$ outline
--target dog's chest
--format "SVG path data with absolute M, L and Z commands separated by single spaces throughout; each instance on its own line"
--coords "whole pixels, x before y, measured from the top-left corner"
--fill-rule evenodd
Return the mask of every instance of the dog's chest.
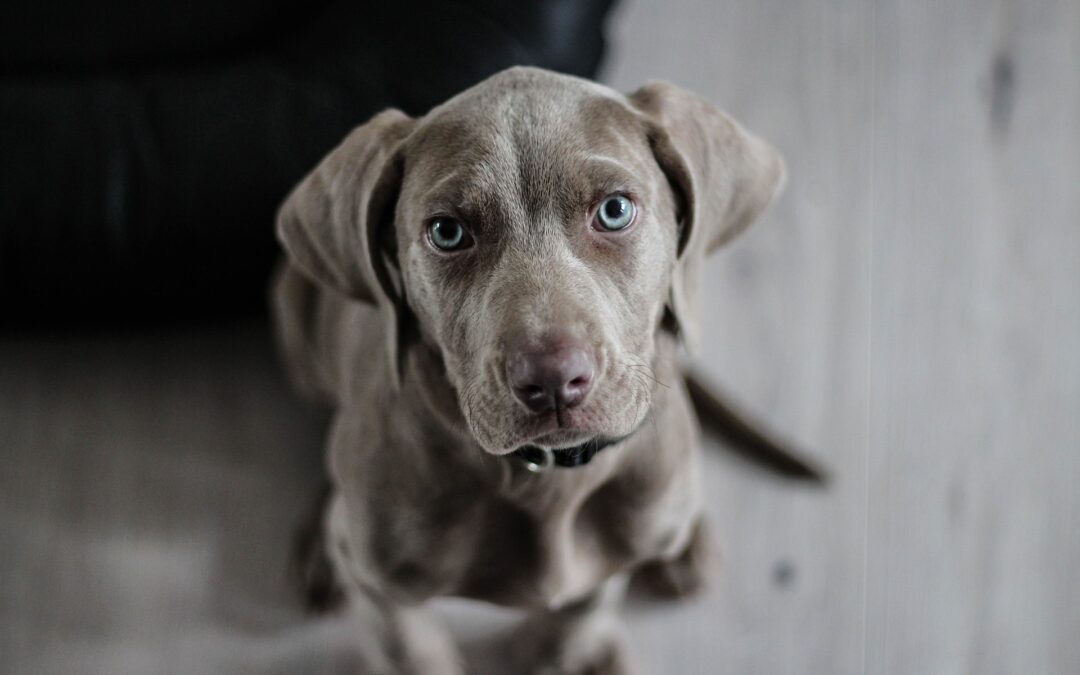
M 410 530 L 407 540 L 391 542 L 393 563 L 382 571 L 403 593 L 418 598 L 434 595 L 459 595 L 514 606 L 556 606 L 584 595 L 609 576 L 642 561 L 671 555 L 684 544 L 697 509 L 696 492 L 680 480 L 669 480 L 662 487 L 651 483 L 649 477 L 631 472 L 613 475 L 584 486 L 589 469 L 553 470 L 558 473 L 527 478 L 535 482 L 477 499 L 477 494 L 445 494 L 438 499 L 439 507 L 408 515 Z M 400 523 L 388 529 L 402 531 Z

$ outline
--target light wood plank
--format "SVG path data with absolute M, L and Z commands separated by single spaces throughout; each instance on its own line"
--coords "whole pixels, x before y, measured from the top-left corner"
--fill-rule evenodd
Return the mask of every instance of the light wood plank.
M 837 479 L 827 494 L 775 483 L 711 453 L 708 476 L 710 503 L 724 556 L 716 590 L 692 609 L 673 608 L 657 615 L 635 615 L 636 640 L 649 652 L 653 672 L 706 673 L 855 673 L 862 669 L 867 486 L 865 482 L 867 409 L 869 231 L 872 118 L 872 9 L 864 3 L 805 4 L 688 2 L 628 5 L 610 80 L 626 91 L 651 78 L 669 79 L 703 95 L 772 142 L 786 155 L 790 178 L 788 189 L 769 215 L 714 259 L 707 272 L 710 302 L 706 317 L 707 350 L 699 358 L 716 380 L 727 385 L 758 414 L 835 466 Z
M 672 633 L 663 627 L 680 613 L 650 623 L 642 638 L 661 664 L 675 657 L 679 672 L 1077 672 L 1078 594 L 1078 457 L 1080 446 L 1080 252 L 1078 112 L 1080 10 L 1075 2 L 714 3 L 686 1 L 626 7 L 612 79 L 625 90 L 650 77 L 668 78 L 708 96 L 777 144 L 789 158 L 792 186 L 773 214 L 716 260 L 709 272 L 714 298 L 708 329 L 714 349 L 703 357 L 708 370 L 781 428 L 817 448 L 840 471 L 839 483 L 825 500 L 766 486 L 715 462 L 710 472 L 718 523 L 728 547 L 723 590 Z M 779 594 L 763 580 L 784 549 L 810 588 Z
M 1080 598 L 1076 488 L 1080 403 L 1077 350 L 1080 345 L 1080 220 L 1076 211 L 1080 172 L 1080 147 L 1077 143 L 1077 4 L 1064 2 L 938 3 L 928 1 L 882 4 L 877 16 L 873 253 L 871 484 L 884 488 L 871 504 L 868 672 L 1066 673 L 1080 670 L 1075 643 Z

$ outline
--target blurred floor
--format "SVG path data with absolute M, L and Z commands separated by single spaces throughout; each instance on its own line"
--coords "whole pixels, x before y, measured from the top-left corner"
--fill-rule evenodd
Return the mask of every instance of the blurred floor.
M 673 80 L 714 100 L 785 152 L 791 180 L 786 194 L 768 216 L 712 263 L 704 367 L 755 411 L 830 463 L 837 478 L 826 494 L 776 483 L 710 449 L 706 462 L 709 506 L 724 558 L 713 590 L 689 605 L 632 607 L 635 648 L 649 673 L 1080 673 L 1080 287 L 1080 2 L 1042 0 L 1030 2 L 815 2 L 625 2 L 616 18 L 607 80 L 628 91 L 649 77 Z M 264 328 L 247 325 L 140 337 L 0 338 L 0 672 L 26 673 L 347 672 L 354 661 L 348 620 L 307 620 L 295 607 L 283 578 L 288 537 L 317 480 L 321 456 L 322 417 L 295 401 L 278 372 Z M 450 606 L 469 642 L 498 617 Z M 477 647 L 470 650 L 474 672 L 499 672 Z

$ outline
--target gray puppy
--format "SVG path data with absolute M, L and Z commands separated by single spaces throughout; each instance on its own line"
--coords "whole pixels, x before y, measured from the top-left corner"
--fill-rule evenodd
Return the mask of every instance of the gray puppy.
M 693 349 L 698 337 L 702 259 L 748 226 L 776 195 L 785 173 L 776 151 L 708 103 L 670 84 L 649 84 L 627 96 L 587 81 L 530 68 L 514 68 L 495 75 L 415 120 L 390 109 L 354 131 L 291 193 L 278 214 L 277 233 L 288 254 L 273 290 L 279 337 L 292 376 L 302 389 L 336 409 L 327 447 L 331 484 L 317 556 L 325 556 L 351 601 L 370 621 L 365 666 L 372 673 L 460 673 L 463 669 L 454 645 L 423 609 L 432 596 L 463 596 L 526 609 L 519 669 L 528 672 L 587 673 L 629 671 L 614 611 L 629 574 L 685 591 L 700 580 L 707 532 L 701 525 L 698 428 L 677 363 L 679 342 Z

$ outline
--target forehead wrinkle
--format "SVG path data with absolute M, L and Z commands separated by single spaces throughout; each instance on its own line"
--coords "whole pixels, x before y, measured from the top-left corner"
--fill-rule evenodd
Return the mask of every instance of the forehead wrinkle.
M 501 125 L 485 124 L 482 133 L 450 125 L 457 132 L 452 142 L 435 144 L 434 150 L 419 151 L 430 158 L 449 155 L 458 158 L 452 163 L 430 159 L 426 164 L 420 179 L 431 183 L 423 189 L 425 206 L 450 211 L 473 218 L 475 226 L 486 229 L 512 219 L 507 211 L 507 195 L 516 193 L 515 178 L 520 172 L 514 144 Z M 438 136 L 441 141 L 446 132 L 442 131 Z
M 554 152 L 550 136 L 544 129 L 543 121 L 531 114 L 526 116 L 521 128 L 515 128 L 513 151 L 517 179 L 516 192 L 522 209 L 523 226 L 527 226 L 530 222 L 538 220 L 546 204 L 544 197 L 554 186 L 553 173 L 550 166 Z
M 635 125 L 627 123 L 625 105 L 592 92 L 568 92 L 561 88 L 534 85 L 515 87 L 461 101 L 455 106 L 443 108 L 427 121 L 427 135 L 438 139 L 437 149 L 468 162 L 468 168 L 438 177 L 429 192 L 453 206 L 470 208 L 486 222 L 475 223 L 481 229 L 496 227 L 516 239 L 523 235 L 530 244 L 562 229 L 563 221 L 579 208 L 585 208 L 601 189 L 626 189 L 640 180 L 642 142 Z
M 590 163 L 600 165 L 607 165 L 619 170 L 625 165 L 625 162 L 614 157 L 593 153 L 583 155 L 582 159 L 583 163 Z
M 613 102 L 606 101 L 598 105 L 595 100 L 568 107 L 554 107 L 546 101 L 533 101 L 536 107 L 520 116 L 527 123 L 515 129 L 523 202 L 534 212 L 555 198 L 568 202 L 582 192 L 582 177 L 591 182 L 628 184 L 642 180 L 643 158 L 652 156 L 638 127 L 610 114 Z M 590 186 L 584 191 L 592 191 L 598 187 Z
M 427 189 L 429 201 L 438 202 L 453 201 L 456 195 L 462 193 L 462 185 L 466 184 L 469 180 L 465 171 L 456 171 L 452 170 L 444 173 L 441 176 L 437 176 L 434 181 Z
M 583 161 L 580 171 L 587 178 L 589 185 L 587 189 L 591 191 L 620 189 L 627 190 L 632 190 L 638 187 L 638 183 L 642 181 L 642 177 L 633 169 L 637 167 L 628 166 L 627 162 L 605 157 L 590 157 Z

